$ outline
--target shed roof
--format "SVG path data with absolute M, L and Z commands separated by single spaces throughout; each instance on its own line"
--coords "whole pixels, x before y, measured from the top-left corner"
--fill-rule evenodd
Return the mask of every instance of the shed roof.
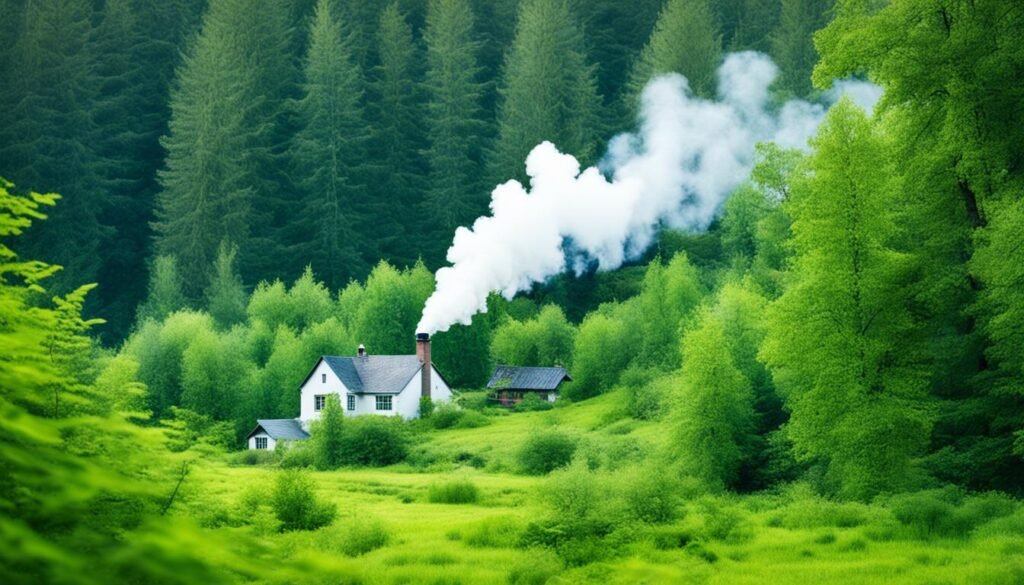
M 322 358 L 350 392 L 358 394 L 396 394 L 401 392 L 413 377 L 421 371 L 423 364 L 416 355 L 369 355 L 360 357 L 323 356 Z
M 250 437 L 261 429 L 274 440 L 305 439 L 310 435 L 303 429 L 300 423 L 297 419 L 258 419 L 256 428 L 249 435 Z
M 530 367 L 499 365 L 487 385 L 488 389 L 529 390 L 555 390 L 564 380 L 572 381 L 571 377 L 563 367 Z

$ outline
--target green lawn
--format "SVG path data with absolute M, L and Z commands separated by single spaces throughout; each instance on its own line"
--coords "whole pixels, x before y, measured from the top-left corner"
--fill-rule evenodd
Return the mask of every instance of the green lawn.
M 1024 510 L 1003 498 L 999 512 L 985 512 L 955 536 L 915 534 L 882 505 L 842 504 L 819 499 L 797 488 L 773 495 L 727 496 L 687 495 L 680 518 L 666 525 L 624 527 L 603 538 L 591 564 L 573 567 L 549 549 L 521 547 L 519 539 L 529 523 L 550 515 L 543 498 L 547 479 L 513 474 L 515 448 L 528 434 L 554 425 L 578 437 L 594 451 L 614 451 L 626 443 L 639 458 L 658 449 L 666 433 L 662 424 L 616 419 L 612 414 L 622 398 L 614 393 L 579 405 L 542 412 L 496 417 L 486 427 L 427 432 L 417 438 L 436 461 L 422 468 L 404 464 L 390 468 L 311 472 L 320 496 L 338 505 L 338 516 L 331 525 L 316 531 L 260 534 L 258 528 L 236 517 L 237 504 L 246 490 L 269 491 L 278 470 L 270 466 L 235 467 L 213 457 L 195 465 L 174 513 L 190 516 L 211 531 L 223 533 L 226 541 L 245 534 L 257 543 L 260 562 L 298 567 L 295 573 L 254 573 L 255 581 L 331 583 L 346 582 L 387 583 L 790 583 L 1018 584 L 1024 582 Z M 480 491 L 476 504 L 430 504 L 429 487 L 455 479 L 470 480 Z M 361 555 L 346 553 L 348 544 L 366 534 L 387 533 L 387 543 Z M 482 468 L 455 465 L 449 457 L 460 452 L 478 454 L 487 461 Z

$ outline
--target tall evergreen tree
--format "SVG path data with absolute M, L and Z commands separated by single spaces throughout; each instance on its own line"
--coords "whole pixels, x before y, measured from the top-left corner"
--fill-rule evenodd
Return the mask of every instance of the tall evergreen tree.
M 722 42 L 708 0 L 669 0 L 662 10 L 649 41 L 641 53 L 632 71 L 626 96 L 630 110 L 634 111 L 638 106 L 636 101 L 645 84 L 656 75 L 672 72 L 680 73 L 688 79 L 691 90 L 697 95 L 712 96 L 716 86 L 715 72 L 721 60 Z
M 886 151 L 876 129 L 860 109 L 846 99 L 831 110 L 816 139 L 805 174 L 796 179 L 790 199 L 785 203 L 792 219 L 793 268 L 785 292 L 769 307 L 766 338 L 761 351 L 791 415 L 786 428 L 800 458 L 825 463 L 834 489 L 847 496 L 863 497 L 904 486 L 913 478 L 912 459 L 922 453 L 928 441 L 932 420 L 928 399 L 929 379 L 928 330 L 918 320 L 913 302 L 916 282 L 913 255 L 897 246 L 902 211 L 887 172 Z
M 428 6 L 427 22 L 425 34 L 428 67 L 425 86 L 429 94 L 427 107 L 428 147 L 425 154 L 430 167 L 429 186 L 425 203 L 430 230 L 423 235 L 428 265 L 435 267 L 441 264 L 456 227 L 467 224 L 486 209 L 487 191 L 482 180 L 482 147 L 487 125 L 482 121 L 480 104 L 483 94 L 483 83 L 478 80 L 481 69 L 476 58 L 481 44 L 474 39 L 472 14 L 468 0 L 431 0 Z
M 216 259 L 211 283 L 206 293 L 206 306 L 210 315 L 221 329 L 228 329 L 237 324 L 242 323 L 246 320 L 248 297 L 243 284 L 235 268 L 235 263 L 237 255 L 237 247 L 227 242 L 222 242 Z
M 147 320 L 162 321 L 173 312 L 186 308 L 187 303 L 182 291 L 183 283 L 177 268 L 175 257 L 165 256 L 158 256 L 154 262 L 154 266 L 150 273 L 150 279 L 147 298 L 144 303 L 139 306 L 137 322 L 142 323 Z
M 781 10 L 777 27 L 771 36 L 771 54 L 780 69 L 780 82 L 782 86 L 798 96 L 807 96 L 812 92 L 811 73 L 818 60 L 818 55 L 814 45 L 813 33 L 827 24 L 834 0 L 781 0 Z
M 418 246 L 413 245 L 410 237 L 419 232 L 422 221 L 418 212 L 424 181 L 424 164 L 421 154 L 423 139 L 421 100 L 418 95 L 420 68 L 419 49 L 413 37 L 412 30 L 396 1 L 392 1 L 381 13 L 376 37 L 377 63 L 372 72 L 371 83 L 372 154 L 375 167 L 371 193 L 372 202 L 365 233 L 379 244 L 378 253 L 365 259 L 372 262 L 378 258 L 384 258 L 399 266 L 412 264 L 416 259 Z
M 239 243 L 243 277 L 255 281 L 283 263 L 275 237 L 283 212 L 279 187 L 275 181 L 281 137 L 280 119 L 283 100 L 289 95 L 294 77 L 286 4 L 266 1 L 256 6 L 246 0 L 214 0 L 205 16 L 202 30 L 180 68 L 177 87 L 172 98 L 170 130 L 164 142 L 167 152 L 167 169 L 160 174 L 163 191 L 159 194 L 156 227 L 158 252 L 178 257 L 188 296 L 196 299 L 205 288 L 219 243 L 225 239 Z
M 520 7 L 515 39 L 507 55 L 502 85 L 499 117 L 498 138 L 490 164 L 490 175 L 497 182 L 515 178 L 525 182 L 525 156 L 541 141 L 551 141 L 564 152 L 572 153 L 586 165 L 597 155 L 597 142 L 601 134 L 601 99 L 597 91 L 596 70 L 587 60 L 583 32 L 572 11 L 570 0 L 524 0 Z
M 350 37 L 334 19 L 328 0 L 319 0 L 310 32 L 311 38 L 305 68 L 304 96 L 296 105 L 302 128 L 294 139 L 291 151 L 297 181 L 302 190 L 302 213 L 294 221 L 293 232 L 298 239 L 293 262 L 312 265 L 330 288 L 339 288 L 352 278 L 364 276 L 368 268 L 364 258 L 372 256 L 371 234 L 356 231 L 366 219 L 366 144 L 368 136 L 361 103 L 363 96 L 363 79 L 357 64 L 353 60 Z
M 88 110 L 95 95 L 95 79 L 90 70 L 92 55 L 88 42 L 92 32 L 92 3 L 85 0 L 57 0 L 46 2 L 30 2 L 25 5 L 21 31 L 9 65 L 9 73 L 0 89 L 0 109 L 6 122 L 0 129 L 0 158 L 5 176 L 17 184 L 30 185 L 39 190 L 61 192 L 62 204 L 50 212 L 50 218 L 27 235 L 22 247 L 27 254 L 65 267 L 51 284 L 55 292 L 67 292 L 74 285 L 95 280 L 100 266 L 99 245 L 106 233 L 98 220 L 105 199 L 96 179 L 95 129 Z

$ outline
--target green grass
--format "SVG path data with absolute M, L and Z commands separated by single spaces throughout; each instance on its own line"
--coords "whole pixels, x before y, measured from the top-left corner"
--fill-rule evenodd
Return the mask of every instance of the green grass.
M 513 474 L 516 448 L 531 433 L 554 427 L 579 439 L 583 450 L 589 444 L 603 466 L 620 457 L 607 452 L 654 453 L 666 434 L 658 422 L 631 421 L 615 414 L 621 397 L 613 393 L 575 406 L 492 418 L 491 424 L 482 427 L 428 432 L 418 436 L 416 447 L 431 451 L 439 462 L 425 467 L 402 464 L 388 468 L 310 472 L 319 497 L 338 506 L 338 518 L 329 526 L 313 532 L 266 533 L 236 517 L 243 495 L 271 487 L 277 469 L 265 466 L 230 466 L 219 460 L 204 460 L 195 465 L 173 514 L 190 516 L 228 538 L 236 532 L 249 534 L 273 550 L 272 558 L 297 562 L 312 573 L 297 574 L 288 582 L 439 583 L 565 583 L 854 584 L 860 583 L 997 585 L 1024 583 L 1024 511 L 1017 502 L 994 496 L 969 497 L 946 505 L 933 504 L 937 512 L 920 520 L 906 511 L 921 507 L 913 498 L 871 505 L 829 502 L 797 486 L 774 495 L 704 497 L 686 493 L 672 522 L 654 525 L 636 523 L 619 527 L 602 538 L 576 541 L 563 549 L 525 548 L 520 541 L 530 525 L 552 516 L 544 497 L 548 478 Z M 482 469 L 453 462 L 460 453 L 477 454 L 488 462 Z M 917 497 L 925 502 L 948 496 L 929 492 Z

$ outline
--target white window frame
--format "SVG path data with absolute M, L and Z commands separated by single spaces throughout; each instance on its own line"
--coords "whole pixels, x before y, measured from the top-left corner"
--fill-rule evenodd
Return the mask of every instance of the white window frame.
M 356 396 L 349 394 L 347 397 L 347 411 L 355 411 L 356 407 Z
M 327 394 L 320 395 L 314 395 L 314 411 L 318 412 L 322 411 L 326 404 L 326 400 Z
M 393 411 L 393 396 L 389 395 L 379 395 L 375 397 L 375 403 L 377 411 Z M 382 405 L 386 405 L 386 408 L 382 408 Z
M 264 450 L 268 449 L 268 437 L 255 437 L 255 448 L 258 450 Z

